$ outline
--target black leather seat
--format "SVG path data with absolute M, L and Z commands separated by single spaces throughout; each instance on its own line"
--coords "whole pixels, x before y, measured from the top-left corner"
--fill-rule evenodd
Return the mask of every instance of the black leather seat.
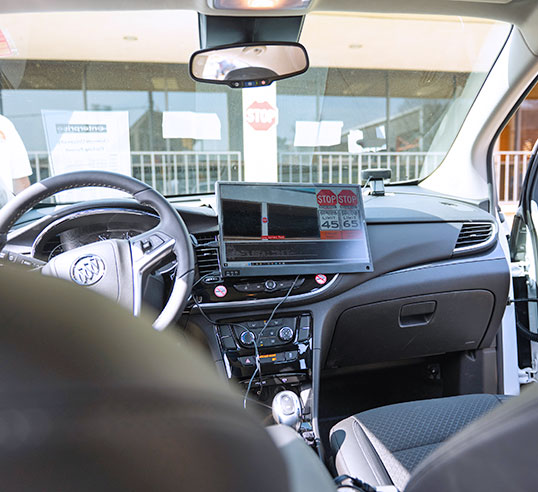
M 440 458 L 450 455 L 451 445 L 450 437 L 456 436 L 470 448 L 475 445 L 474 438 L 475 431 L 469 425 L 507 401 L 510 397 L 485 394 L 477 394 L 411 402 L 387 406 L 363 412 L 341 421 L 331 431 L 331 445 L 335 454 L 335 463 L 338 473 L 349 475 L 375 486 L 394 484 L 399 490 L 413 490 L 416 485 L 416 476 L 436 467 Z M 467 490 L 462 483 L 455 487 L 456 482 L 461 481 L 461 473 L 456 469 L 448 482 L 454 485 L 450 490 L 458 491 Z M 477 464 L 477 474 L 484 473 L 478 465 L 481 460 L 471 453 L 468 458 Z M 503 406 L 510 408 L 517 408 L 520 398 Z M 445 490 L 438 479 L 432 490 Z M 538 397 L 534 391 L 536 403 L 536 412 L 538 415 Z M 495 432 L 491 432 L 489 438 L 495 443 Z M 488 417 L 480 420 L 487 428 Z M 474 481 L 475 490 L 491 490 L 487 488 L 477 488 Z M 533 488 L 538 490 L 538 482 Z

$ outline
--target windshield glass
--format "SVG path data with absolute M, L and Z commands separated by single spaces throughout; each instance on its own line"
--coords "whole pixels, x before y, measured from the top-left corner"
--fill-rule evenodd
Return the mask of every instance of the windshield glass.
M 19 14 L 0 14 L 0 155 L 4 155 L 0 177 L 7 189 L 15 191 L 50 175 L 82 169 L 106 169 L 128 174 L 144 181 L 168 196 L 213 192 L 215 181 L 328 182 L 360 182 L 360 170 L 370 167 L 391 167 L 393 183 L 421 179 L 433 172 L 446 155 L 509 32 L 510 25 L 485 20 L 427 16 L 315 13 L 307 15 L 300 39 L 308 51 L 311 67 L 305 74 L 258 88 L 237 89 L 194 82 L 188 75 L 188 58 L 199 48 L 198 15 L 190 11 L 140 11 Z M 73 200 L 101 197 L 102 190 L 69 196 Z

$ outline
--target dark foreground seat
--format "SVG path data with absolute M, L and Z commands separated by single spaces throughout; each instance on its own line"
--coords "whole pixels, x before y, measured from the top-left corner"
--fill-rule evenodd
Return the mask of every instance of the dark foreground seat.
M 147 320 L 137 319 L 114 303 L 82 288 L 54 279 L 1 267 L 0 272 L 0 478 L 2 491 L 33 491 L 146 491 L 259 492 L 319 490 L 323 492 L 334 490 L 331 477 L 312 451 L 288 428 L 275 426 L 268 432 L 255 417 L 242 408 L 242 397 L 216 373 L 214 364 L 198 349 L 176 334 L 155 332 Z

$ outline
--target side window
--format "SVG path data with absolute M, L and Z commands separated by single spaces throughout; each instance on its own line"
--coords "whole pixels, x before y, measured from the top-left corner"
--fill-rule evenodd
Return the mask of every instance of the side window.
M 517 339 L 518 361 L 520 369 L 520 383 L 532 382 L 538 368 L 538 344 L 534 343 L 538 338 L 538 305 L 534 302 L 528 302 L 527 299 L 536 299 L 538 294 L 537 269 L 537 240 L 533 231 L 538 221 L 538 208 L 535 201 L 531 200 L 530 207 L 531 217 L 524 217 L 518 211 L 518 205 L 533 146 L 538 138 L 538 86 L 535 86 L 527 96 L 503 130 L 495 146 L 494 153 L 494 165 L 500 206 L 511 230 L 510 245 L 513 293 L 517 330 Z M 529 227 L 526 221 L 533 221 L 534 227 Z
M 522 184 L 526 173 L 528 160 L 535 142 L 538 138 L 538 84 L 530 92 L 505 127 L 496 143 L 494 151 L 494 165 L 500 205 L 505 216 L 511 224 L 516 211 L 520 196 Z

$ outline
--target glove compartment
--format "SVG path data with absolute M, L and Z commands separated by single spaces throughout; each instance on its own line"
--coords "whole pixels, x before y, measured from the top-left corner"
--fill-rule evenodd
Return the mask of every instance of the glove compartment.
M 342 312 L 336 323 L 326 365 L 333 368 L 405 359 L 478 348 L 488 328 L 495 304 L 495 296 L 488 290 L 475 289 L 437 293 L 386 300 L 353 307 Z

